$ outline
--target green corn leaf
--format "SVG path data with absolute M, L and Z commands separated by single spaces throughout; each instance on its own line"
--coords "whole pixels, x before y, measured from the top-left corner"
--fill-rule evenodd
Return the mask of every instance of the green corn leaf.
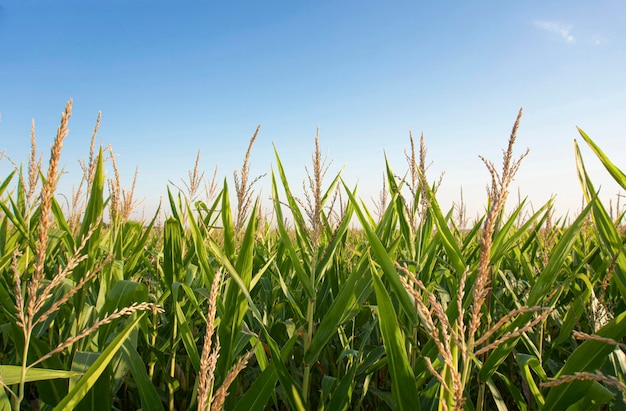
M 349 228 L 354 210 L 352 203 L 349 203 L 342 220 L 339 226 L 333 234 L 332 240 L 326 247 L 322 258 L 318 263 L 316 270 L 316 278 L 320 279 L 328 268 L 332 261 L 333 257 L 340 248 L 343 237 Z
M 590 372 L 601 369 L 602 365 L 606 362 L 609 356 L 615 349 L 615 347 L 603 342 L 592 340 L 587 340 L 580 345 L 571 355 L 556 377 L 567 375 L 572 375 L 577 372 L 589 371 Z M 566 409 L 571 405 L 577 402 L 584 397 L 592 385 L 592 381 L 586 380 L 577 380 L 570 383 L 550 388 L 543 409 L 545 411 Z M 622 313 L 597 332 L 597 335 L 619 341 L 626 335 L 626 313 Z
M 614 271 L 614 278 L 623 297 L 626 298 L 626 248 L 623 243 L 622 236 L 618 231 L 612 221 L 607 211 L 598 198 L 592 201 L 596 193 L 595 189 L 586 171 L 580 150 L 575 141 L 575 152 L 578 174 L 584 192 L 587 199 L 593 206 L 593 215 L 597 228 L 596 232 L 607 253 L 617 260 Z
M 593 287 L 586 276 L 581 275 L 576 277 L 581 279 L 587 286 L 569 305 L 566 313 L 563 318 L 558 337 L 553 341 L 553 346 L 557 346 L 571 338 L 573 328 L 579 323 L 579 319 L 585 311 L 588 302 L 591 296 L 591 291 Z
M 260 411 L 266 409 L 266 406 L 271 396 L 275 392 L 276 384 L 278 377 L 274 366 L 271 362 L 254 381 L 241 398 L 236 404 L 235 411 L 252 411 L 256 410 Z
M 13 301 L 13 295 L 14 293 L 13 284 L 9 284 L 5 285 L 1 280 L 0 282 L 0 306 L 2 306 L 3 310 L 9 313 L 14 312 L 15 308 Z M 12 321 L 16 321 L 14 318 Z
M 480 230 L 483 226 L 485 216 L 484 214 L 481 218 L 476 221 L 471 229 L 467 232 L 462 245 L 462 250 L 465 251 L 474 243 L 478 241 Z
M 158 218 L 160 210 L 160 205 L 155 212 L 155 214 L 147 226 L 143 227 L 139 222 L 129 222 L 126 224 L 133 224 L 139 231 L 143 231 L 139 239 L 129 244 L 130 249 L 128 253 L 126 253 L 127 257 L 125 264 L 129 272 L 134 272 L 138 263 L 144 255 L 144 250 L 148 242 L 153 236 L 152 230 Z
M 197 373 L 200 369 L 200 358 L 197 345 L 190 327 L 188 323 L 188 318 L 191 318 L 191 313 L 184 313 L 179 303 L 176 299 L 174 302 L 176 320 L 178 323 L 178 334 L 182 340 L 192 366 Z
M 104 194 L 105 174 L 104 170 L 102 148 L 100 148 L 98 155 L 96 167 L 94 173 L 91 190 L 82 221 L 78 239 L 80 240 L 86 236 L 95 224 L 99 223 L 104 211 Z M 101 224 L 98 225 L 89 238 L 85 252 L 89 256 L 88 260 L 87 269 L 92 266 L 98 253 L 97 249 L 100 243 Z
M 105 301 L 99 313 L 100 318 L 104 318 L 107 314 L 111 314 L 116 310 L 129 306 L 133 303 L 138 302 L 145 302 L 148 298 L 148 290 L 145 284 L 127 280 L 117 281 L 106 296 Z M 116 321 L 113 323 L 104 325 L 100 327 L 98 334 L 98 346 L 102 348 L 106 346 L 109 335 L 115 328 Z
M 12 206 L 10 209 L 5 203 L 0 201 L 0 207 L 5 215 L 11 222 L 14 226 L 15 229 L 19 231 L 24 238 L 29 239 L 31 235 L 28 228 L 29 226 L 23 216 L 16 212 L 16 206 L 13 199 L 8 199 Z M 33 244 L 33 251 L 34 249 L 34 242 Z M 32 236 L 35 232 L 33 231 Z
M 402 197 L 398 196 L 395 201 L 396 215 L 398 219 L 399 231 L 401 235 L 404 240 L 405 245 L 407 249 L 408 256 L 417 259 L 416 252 L 416 233 L 414 233 L 414 229 L 409 219 L 409 216 Z
M 281 270 L 276 270 L 276 274 L 278 278 L 279 285 L 285 297 L 286 297 L 295 313 L 301 321 L 305 321 L 305 317 L 303 314 L 301 309 L 296 300 L 293 296 L 280 271 Z
M 231 260 L 234 259 L 235 251 L 235 228 L 234 226 L 231 208 L 227 181 L 225 178 L 222 193 L 222 207 L 221 211 L 224 248 L 224 252 Z
M 322 196 L 321 203 L 323 205 L 325 205 L 329 199 L 331 199 L 334 195 L 337 187 L 341 179 L 341 175 L 343 172 L 343 168 L 342 168 L 333 179 L 333 180 L 328 186 L 325 192 Z
M 545 211 L 551 207 L 552 203 L 551 201 L 545 204 L 522 224 L 522 226 L 512 231 L 512 226 L 515 222 L 518 214 L 522 211 L 525 201 L 523 201 L 521 205 L 516 209 L 515 213 L 511 216 L 509 218 L 497 235 L 493 242 L 491 257 L 491 264 L 494 264 L 500 260 L 504 255 L 521 241 L 533 227 L 533 226 L 540 217 L 545 215 Z
M 258 221 L 259 204 L 257 200 L 252 208 L 246 229 L 243 237 L 238 245 L 238 251 L 237 258 L 235 262 L 235 266 L 242 277 L 249 284 L 252 279 L 253 261 L 255 245 L 255 238 Z
M 296 200 L 291 191 L 288 182 L 281 160 L 275 147 L 274 148 L 279 176 L 284 190 L 287 197 L 287 201 L 291 212 L 294 218 L 294 222 L 297 233 L 306 233 L 307 229 L 303 215 L 300 209 L 299 204 Z M 301 243 L 301 246 L 303 246 L 306 254 L 310 254 L 312 251 L 311 245 L 306 235 Z M 274 202 L 278 201 L 279 198 L 277 188 L 274 195 Z M 300 236 L 301 240 L 304 236 Z M 274 179 L 273 172 L 272 175 Z
M 83 375 L 80 372 L 40 368 L 30 368 L 26 370 L 25 382 L 28 382 L 57 379 L 68 379 L 73 377 L 77 377 Z M 10 386 L 10 385 L 19 384 L 21 380 L 22 366 L 6 365 L 0 365 L 0 378 L 4 384 Z
M 274 208 L 276 215 L 276 220 L 280 236 L 285 246 L 297 276 L 305 291 L 308 298 L 314 298 L 315 293 L 309 277 L 303 265 L 296 249 L 290 237 L 287 229 L 284 224 L 284 220 L 278 194 L 277 184 L 274 173 L 272 173 L 272 188 Z
M 120 351 L 123 357 L 128 364 L 137 388 L 141 402 L 141 409 L 144 411 L 159 411 L 164 410 L 163 404 L 160 401 L 158 392 L 153 383 L 150 379 L 146 371 L 146 367 L 141 357 L 133 345 L 130 340 L 126 340 L 123 344 Z
M 559 241 L 552 250 L 548 263 L 533 286 L 526 302 L 526 306 L 533 306 L 541 304 L 544 297 L 550 293 L 554 286 L 565 260 L 569 255 L 571 249 L 574 244 L 590 210 L 592 205 L 590 203 L 581 213 L 563 235 Z M 519 338 L 514 338 L 502 343 L 490 353 L 487 359 L 481 367 L 479 377 L 481 381 L 485 381 L 490 378 L 518 342 Z M 533 313 L 526 313 L 517 317 L 512 323 L 511 328 L 521 327 L 529 321 Z
M 273 361 L 277 373 L 278 379 L 285 393 L 291 410 L 305 411 L 304 402 L 301 393 L 301 389 L 289 372 L 283 361 Z M 277 344 L 265 328 L 264 332 L 269 349 L 273 358 L 278 359 L 282 358 L 281 352 L 278 348 Z
M 369 223 L 365 217 L 354 196 L 344 182 L 344 186 L 351 202 L 354 204 L 356 213 L 361 223 L 369 241 L 373 253 L 377 258 L 378 262 L 381 266 L 386 277 L 389 281 L 405 312 L 410 321 L 409 326 L 417 325 L 417 316 L 412 302 L 402 284 L 394 262 Z
M 319 386 L 320 387 L 318 396 L 318 400 L 320 404 L 326 404 L 331 394 L 336 387 L 337 383 L 337 378 L 330 375 L 324 375 Z
M 531 372 L 531 369 L 540 377 L 542 381 L 547 381 L 547 377 L 545 372 L 541 366 L 538 359 L 534 355 L 522 354 L 518 353 L 516 356 L 516 361 L 520 369 L 522 375 L 526 382 L 531 393 L 532 394 L 536 404 L 539 408 L 543 406 L 545 402 L 545 400 L 540 390 L 536 384 Z
M 492 399 L 496 405 L 497 411 L 508 411 L 508 408 L 500 392 L 495 384 L 491 378 L 486 381 L 486 383 L 492 395 Z
M 404 342 L 404 338 L 401 333 L 396 313 L 390 298 L 381 280 L 375 272 L 372 264 L 372 278 L 378 307 L 379 323 L 385 349 L 389 362 L 388 362 L 391 379 L 392 391 L 395 409 L 402 410 L 416 410 L 419 404 L 418 395 L 415 379 L 406 351 Z
M 17 192 L 14 197 L 17 197 L 17 203 L 19 214 L 23 215 L 27 215 L 26 198 L 26 193 L 25 189 L 26 183 L 23 178 L 23 169 L 21 166 L 18 177 L 17 188 Z
M 220 245 L 211 239 L 209 239 L 208 245 L 215 257 L 230 275 L 232 280 L 235 281 L 241 292 L 245 297 L 247 301 L 248 307 L 254 317 L 259 323 L 259 325 L 263 327 L 264 321 L 260 311 L 250 295 L 248 288 L 236 269 L 224 253 Z
M 194 253 L 198 260 L 199 266 L 204 279 L 204 286 L 208 289 L 210 289 L 215 273 L 209 262 L 209 256 L 205 242 L 206 241 L 202 231 L 195 218 L 193 218 L 193 214 L 189 205 L 187 208 L 187 212 L 189 216 L 188 221 L 189 227 L 194 249 Z
M 111 388 L 111 364 L 109 364 L 101 375 L 96 380 L 92 387 L 75 407 L 74 410 L 85 411 L 91 411 L 99 408 L 106 409 L 111 409 L 112 405 Z M 74 355 L 71 368 L 73 372 L 84 373 L 99 358 L 99 353 L 93 352 L 87 352 L 77 351 Z M 74 386 L 80 379 L 79 377 L 70 378 L 70 383 L 69 388 L 71 393 Z
M 166 287 L 171 288 L 173 283 L 179 281 L 182 274 L 183 266 L 182 246 L 183 240 L 183 234 L 179 221 L 173 218 L 168 218 L 165 223 L 164 231 L 163 262 L 163 274 Z
M 356 377 L 357 365 L 353 364 L 350 369 L 339 381 L 339 383 L 332 393 L 330 402 L 328 405 L 328 410 L 339 410 L 343 411 L 348 410 L 351 402 L 353 389 L 356 384 L 355 377 Z
M 449 227 L 447 220 L 444 216 L 432 190 L 429 189 L 427 193 L 428 194 L 429 208 L 429 213 L 433 215 L 438 232 L 451 264 L 458 276 L 461 276 L 466 269 L 466 263 L 464 260 L 463 255 L 455 238 Z
M 264 410 L 271 396 L 275 391 L 276 382 L 278 381 L 278 375 L 275 362 L 278 360 L 275 356 L 273 361 L 269 363 L 263 372 L 257 377 L 241 398 L 236 404 L 235 411 L 259 411 Z M 295 344 L 300 337 L 295 333 L 280 351 L 280 361 L 284 363 L 290 354 Z
M 0 196 L 3 195 L 7 188 L 10 184 L 17 171 L 16 169 L 13 169 L 5 179 L 4 179 L 0 185 Z
M 501 382 L 501 386 L 505 387 L 515 402 L 515 404 L 519 409 L 521 411 L 527 411 L 528 409 L 527 400 L 523 395 L 520 389 L 517 385 L 513 383 L 504 375 L 498 372 L 493 375 Z
M 63 399 L 53 410 L 58 411 L 74 409 L 77 405 L 93 387 L 95 383 L 105 370 L 112 360 L 114 356 L 119 350 L 124 342 L 129 336 L 144 314 L 142 312 L 122 330 L 118 335 L 99 356 L 97 360 L 93 363 L 80 379 Z
M 217 367 L 218 373 L 225 376 L 232 365 L 237 354 L 235 348 L 242 329 L 242 323 L 248 309 L 248 305 L 246 297 L 241 291 L 239 287 L 233 286 L 228 286 L 224 298 L 224 313 L 221 318 L 221 324 L 219 328 L 219 335 L 221 347 L 221 352 Z M 245 233 L 238 246 L 238 252 L 234 267 L 246 290 L 250 293 L 250 286 L 252 278 L 253 263 L 254 241 L 257 224 L 258 208 L 258 201 L 253 207 L 247 226 Z
M 0 390 L 0 411 L 12 411 L 12 407 L 7 393 L 5 389 L 1 389 L 3 390 Z
M 7 251 L 8 227 L 8 218 L 2 217 L 0 217 L 0 256 L 3 255 L 8 254 Z
M 617 183 L 626 191 L 626 176 L 608 157 L 590 137 L 581 129 L 577 127 L 578 131 L 587 144 L 588 144 Z
M 308 365 L 313 365 L 324 348 L 333 335 L 336 335 L 338 326 L 346 321 L 350 318 L 350 314 L 355 315 L 354 309 L 361 306 L 373 291 L 371 285 L 371 277 L 368 273 L 368 255 L 364 254 L 360 259 L 356 270 L 352 271 L 341 288 L 339 293 L 325 314 L 316 330 L 308 350 L 305 354 L 304 360 Z
M 42 401 L 48 404 L 55 405 L 68 393 L 68 381 L 56 379 L 51 380 L 42 380 L 36 382 L 37 390 Z M 31 359 L 39 358 L 47 353 L 52 349 L 46 342 L 36 338 L 31 338 L 29 358 Z M 66 366 L 57 355 L 41 363 L 45 368 L 58 370 L 62 369 Z M 14 339 L 16 346 L 18 352 L 23 352 L 23 339 Z
M 593 204 L 593 214 L 597 229 L 596 233 L 607 254 L 616 259 L 613 278 L 618 286 L 623 298 L 626 298 L 626 248 L 622 242 L 622 236 L 618 231 L 612 222 L 608 213 L 600 201 L 596 200 Z
M 130 305 L 135 302 L 143 302 L 147 301 L 148 293 L 147 285 L 134 281 L 126 280 L 122 280 L 115 283 L 106 296 L 105 302 L 99 311 L 101 319 L 105 314 L 109 314 L 116 310 Z
M 587 411 L 588 410 L 602 410 L 607 409 L 606 404 L 615 399 L 615 396 L 613 392 L 603 385 L 596 381 L 593 381 L 584 396 L 579 401 L 568 408 L 568 411 L 581 410 Z M 623 404 L 618 403 L 614 409 L 624 409 L 619 407 Z
M 202 321 L 206 321 L 206 316 L 204 315 L 204 311 L 207 307 L 202 307 L 196 296 L 196 293 L 200 293 L 207 290 L 203 289 L 192 289 L 189 285 L 182 283 L 174 283 L 172 289 L 172 293 L 174 300 L 178 300 L 180 290 L 182 290 L 187 298 L 187 301 L 193 308 L 201 317 Z
M 500 224 L 502 224 L 499 228 L 496 229 L 495 237 L 493 238 L 492 251 L 493 256 L 493 249 L 497 248 L 496 245 L 501 242 L 506 238 L 507 238 L 510 232 L 515 225 L 520 214 L 523 210 L 525 205 L 526 199 L 525 199 L 519 203 L 515 209 L 511 214 L 507 216 L 507 220 L 503 224 L 501 223 L 501 222 L 504 217 L 504 212 L 498 219 Z
M 54 217 L 55 222 L 57 226 L 64 234 L 62 237 L 65 247 L 69 250 L 74 250 L 75 244 L 72 231 L 71 230 L 63 212 L 55 197 L 53 197 L 51 203 L 51 210 Z
M 559 241 L 552 250 L 548 263 L 541 274 L 532 289 L 526 305 L 531 306 L 538 305 L 545 296 L 549 294 L 566 258 L 567 258 L 573 246 L 590 210 L 590 206 L 587 206 L 562 236 Z
M 208 207 L 203 201 L 198 201 L 195 203 L 196 209 L 198 212 L 200 221 L 207 227 L 211 228 L 215 227 L 217 222 L 220 218 L 219 207 L 222 201 L 223 190 L 220 190 L 215 196 L 212 204 Z
M 177 204 L 176 200 L 171 192 L 170 188 L 168 186 L 167 190 L 168 194 L 168 198 L 170 206 L 170 209 L 172 213 L 172 218 L 178 221 L 181 221 L 181 215 L 182 213 Z M 179 196 L 179 202 L 180 200 L 180 194 Z

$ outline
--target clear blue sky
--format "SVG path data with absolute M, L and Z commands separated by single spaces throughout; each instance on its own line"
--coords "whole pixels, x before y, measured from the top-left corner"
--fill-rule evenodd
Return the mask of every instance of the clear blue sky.
M 530 146 L 531 152 L 515 183 L 538 207 L 556 193 L 559 210 L 578 209 L 581 197 L 574 166 L 572 142 L 579 124 L 625 170 L 626 161 L 626 1 L 601 1 L 357 1 L 173 2 L 151 1 L 62 1 L 0 0 L 0 145 L 16 162 L 26 161 L 29 144 L 30 120 L 35 117 L 39 147 L 47 155 L 66 100 L 74 99 L 74 110 L 63 158 L 68 173 L 62 181 L 66 188 L 78 182 L 76 159 L 87 156 L 90 136 L 98 111 L 104 112 L 98 141 L 115 149 L 125 185 L 130 185 L 136 164 L 139 168 L 138 195 L 152 208 L 164 194 L 168 180 L 179 182 L 193 165 L 197 149 L 201 149 L 201 167 L 210 175 L 216 164 L 232 185 L 232 171 L 240 166 L 249 140 L 258 123 L 262 127 L 252 155 L 252 174 L 270 172 L 275 144 L 285 164 L 293 186 L 300 187 L 319 125 L 322 150 L 333 160 L 330 174 L 345 166 L 344 177 L 351 184 L 359 183 L 361 198 L 376 196 L 381 186 L 385 151 L 399 174 L 406 169 L 403 156 L 411 129 L 416 139 L 423 130 L 432 162 L 431 181 L 445 169 L 440 201 L 445 208 L 458 199 L 461 186 L 472 211 L 483 208 L 489 175 L 478 158 L 479 153 L 498 162 L 520 105 L 525 111 L 518 137 L 518 153 Z M 606 199 L 618 192 L 588 150 L 584 151 L 595 182 L 602 185 Z M 261 182 L 264 198 L 269 195 L 269 177 Z M 10 167 L 3 159 L 0 170 Z

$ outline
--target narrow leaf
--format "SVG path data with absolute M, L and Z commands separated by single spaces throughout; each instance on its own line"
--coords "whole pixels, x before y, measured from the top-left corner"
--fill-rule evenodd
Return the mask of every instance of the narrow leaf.
M 130 322 L 100 355 L 98 358 L 59 404 L 54 409 L 54 411 L 59 411 L 73 409 L 80 402 L 93 386 L 99 377 L 104 371 L 115 355 L 143 316 L 143 313 L 138 315 L 134 320 Z

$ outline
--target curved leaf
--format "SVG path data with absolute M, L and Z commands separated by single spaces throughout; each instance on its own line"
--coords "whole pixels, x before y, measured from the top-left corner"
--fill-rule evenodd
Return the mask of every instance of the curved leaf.
M 141 313 L 123 329 L 117 337 L 112 341 L 69 392 L 57 405 L 53 411 L 59 411 L 73 409 L 80 402 L 93 386 L 97 380 L 112 360 L 114 356 L 122 346 L 124 342 L 129 336 L 144 314 Z

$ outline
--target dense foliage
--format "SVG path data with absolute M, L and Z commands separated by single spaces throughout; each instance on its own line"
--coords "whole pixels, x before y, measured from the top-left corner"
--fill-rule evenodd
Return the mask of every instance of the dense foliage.
M 461 205 L 445 214 L 436 199 L 437 184 L 427 183 L 423 140 L 417 156 L 411 139 L 407 174 L 398 177 L 387 165 L 385 190 L 374 214 L 337 175 L 325 183 L 326 166 L 317 142 L 303 200 L 295 197 L 278 155 L 271 176 L 274 222 L 270 223 L 254 195 L 248 167 L 249 148 L 242 170 L 235 177 L 234 203 L 226 181 L 204 201 L 197 199 L 202 175 L 194 169 L 185 190 L 170 191 L 167 221 L 136 222 L 129 219 L 133 192 L 121 189 L 118 176 L 105 182 L 106 155 L 93 147 L 83 166 L 85 174 L 70 211 L 62 209 L 55 196 L 60 152 L 71 112 L 71 102 L 65 111 L 46 171 L 38 161 L 34 142 L 27 172 L 18 167 L 0 184 L 0 356 L 0 409 L 116 409 L 120 410 L 205 409 L 254 410 L 271 409 L 451 409 L 518 409 L 523 410 L 624 409 L 626 259 L 621 215 L 612 216 L 597 197 L 576 144 L 575 151 L 581 185 L 588 205 L 571 221 L 552 221 L 551 202 L 529 215 L 524 201 L 505 214 L 508 186 L 524 157 L 512 158 L 518 117 L 500 168 L 485 160 L 493 178 L 485 216 L 468 224 Z M 626 178 L 583 131 L 579 131 L 618 183 L 626 190 Z

